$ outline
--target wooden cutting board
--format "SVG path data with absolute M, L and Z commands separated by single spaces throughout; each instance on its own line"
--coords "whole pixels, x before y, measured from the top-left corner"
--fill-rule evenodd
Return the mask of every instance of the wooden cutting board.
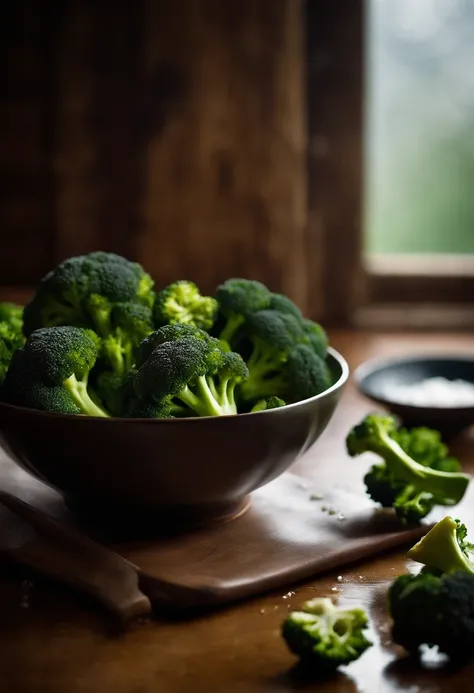
M 176 607 L 211 606 L 227 603 L 291 584 L 333 568 L 340 567 L 396 546 L 413 543 L 426 531 L 426 527 L 403 530 L 391 512 L 377 510 L 366 496 L 342 488 L 337 479 L 328 477 L 327 471 L 323 476 L 309 480 L 289 472 L 253 494 L 250 506 L 244 514 L 229 522 L 172 536 L 157 527 L 157 536 L 135 541 L 108 540 L 97 531 L 91 533 L 136 570 L 141 589 L 155 607 L 161 605 Z M 72 586 L 85 589 L 92 571 L 96 582 L 94 595 L 106 603 L 114 593 L 121 593 L 123 601 L 127 602 L 125 591 L 133 586 L 118 589 L 117 581 L 121 579 L 121 570 L 110 569 L 110 552 L 94 551 L 93 562 L 76 554 L 74 548 L 64 546 L 56 555 L 54 577 L 59 578 L 64 573 Z M 60 521 L 66 527 L 77 527 L 77 521 L 65 506 L 60 495 L 24 472 L 6 458 L 0 458 L 0 487 Z M 23 543 L 35 557 L 35 565 L 47 573 L 47 558 L 40 537 L 24 531 L 23 523 L 11 513 L 0 507 L 0 550 L 20 559 Z M 87 575 L 81 575 L 81 566 L 89 566 Z

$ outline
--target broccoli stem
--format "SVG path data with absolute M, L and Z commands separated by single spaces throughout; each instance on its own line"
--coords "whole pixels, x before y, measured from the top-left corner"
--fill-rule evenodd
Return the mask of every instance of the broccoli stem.
M 87 389 L 88 379 L 86 375 L 82 380 L 77 380 L 75 374 L 73 374 L 63 382 L 63 386 L 71 395 L 74 402 L 83 413 L 90 416 L 103 417 L 109 417 L 109 415 L 91 399 Z
M 457 538 L 458 524 L 453 518 L 447 516 L 432 527 L 430 531 L 416 544 L 408 551 L 408 557 L 427 566 L 428 568 L 440 570 L 444 573 L 452 573 L 460 570 L 474 575 L 474 565 L 462 549 Z
M 133 349 L 130 343 L 123 343 L 120 337 L 111 337 L 108 339 L 104 340 L 104 348 L 107 359 L 114 372 L 117 376 L 122 377 L 132 369 L 134 359 L 133 358 Z
M 243 325 L 245 321 L 245 317 L 242 315 L 234 315 L 229 317 L 225 326 L 220 334 L 219 339 L 230 344 L 231 344 L 234 337 L 239 328 Z
M 200 416 L 219 416 L 236 413 L 235 403 L 229 401 L 225 383 L 223 386 L 224 390 L 217 389 L 212 378 L 206 378 L 206 376 L 201 376 L 197 380 L 193 388 L 186 386 L 177 396 L 184 404 L 194 411 Z
M 467 475 L 440 471 L 428 468 L 418 463 L 405 453 L 399 444 L 386 433 L 380 430 L 378 438 L 371 447 L 372 451 L 380 455 L 385 461 L 394 478 L 398 481 L 402 481 L 409 485 L 413 484 L 417 487 L 422 488 L 424 492 L 434 494 L 439 505 L 453 505 L 458 503 L 464 495 L 470 480 Z

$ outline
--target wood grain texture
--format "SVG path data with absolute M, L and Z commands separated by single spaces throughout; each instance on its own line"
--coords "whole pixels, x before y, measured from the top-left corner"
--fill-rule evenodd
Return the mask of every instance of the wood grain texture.
M 157 107 L 153 100 L 161 96 L 162 103 L 149 146 L 147 185 L 144 207 L 145 230 L 137 238 L 138 257 L 146 258 L 153 274 L 161 284 L 182 275 L 197 281 L 207 292 L 228 276 L 247 276 L 263 280 L 274 288 L 288 293 L 305 308 L 306 298 L 304 245 L 306 212 L 305 193 L 303 66 L 304 59 L 301 32 L 301 0 L 263 0 L 259 2 L 222 3 L 215 0 L 182 0 L 178 14 L 175 2 L 154 3 L 148 2 L 147 72 L 148 98 L 152 113 Z
M 390 581 L 407 568 L 404 551 L 382 554 L 373 560 L 353 565 L 344 570 L 339 581 L 337 571 L 295 586 L 290 593 L 280 591 L 183 622 L 162 620 L 144 624 L 121 636 L 105 631 L 103 617 L 92 604 L 55 585 L 38 581 L 31 588 L 29 609 L 20 608 L 26 575 L 2 566 L 0 572 L 0 693 L 88 693 L 95 690 L 104 693 L 188 693 L 193 690 L 199 693 L 292 693 L 297 690 L 327 693 L 395 693 L 402 690 L 444 693 L 471 690 L 474 664 L 455 671 L 420 666 L 403 658 L 400 651 L 391 644 L 385 599 L 386 589 Z M 342 607 L 359 605 L 369 610 L 374 645 L 360 660 L 332 679 L 318 684 L 299 681 L 292 669 L 295 660 L 285 647 L 279 633 L 282 620 L 287 612 L 311 596 L 339 596 Z M 333 346 L 345 354 L 352 369 L 368 358 L 393 356 L 407 350 L 421 353 L 434 348 L 453 352 L 474 349 L 474 336 L 457 334 L 419 335 L 409 333 L 404 335 L 331 332 Z M 324 460 L 340 460 L 343 435 L 371 407 L 350 384 L 339 409 L 313 452 L 304 458 L 301 469 L 308 473 Z M 474 463 L 474 441 L 472 430 L 454 443 L 453 451 L 471 470 Z M 358 479 L 362 493 L 361 464 L 347 459 L 341 466 L 341 476 L 355 483 Z
M 140 0 L 120 6 L 110 0 L 73 0 L 52 5 L 44 14 L 38 1 L 25 0 L 9 10 L 1 25 L 5 37 L 3 69 L 8 88 L 3 89 L 0 116 L 0 174 L 7 182 L 0 205 L 2 220 L 0 264 L 1 284 L 32 284 L 61 258 L 101 248 L 123 254 L 144 263 L 160 284 L 185 276 L 198 282 L 207 292 L 230 275 L 255 277 L 288 294 L 305 309 L 307 304 L 306 233 L 306 191 L 304 67 L 302 0 L 265 0 L 222 3 L 217 0 Z M 25 245 L 34 251 L 24 258 Z
M 309 207 L 308 258 L 311 302 L 310 313 L 328 325 L 346 325 L 350 323 L 360 298 L 362 274 L 360 264 L 362 239 L 363 165 L 364 33 L 364 0 L 354 0 L 348 3 L 341 0 L 308 1 L 306 5 L 306 24 L 308 51 L 308 73 L 307 77 L 309 146 Z

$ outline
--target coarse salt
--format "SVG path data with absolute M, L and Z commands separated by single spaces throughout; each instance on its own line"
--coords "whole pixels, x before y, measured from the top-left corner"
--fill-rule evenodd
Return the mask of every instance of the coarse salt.
M 421 381 L 408 384 L 394 384 L 388 385 L 384 388 L 383 395 L 386 399 L 400 403 L 410 405 L 442 408 L 474 406 L 474 383 L 459 379 L 451 380 L 441 377 L 432 377 Z

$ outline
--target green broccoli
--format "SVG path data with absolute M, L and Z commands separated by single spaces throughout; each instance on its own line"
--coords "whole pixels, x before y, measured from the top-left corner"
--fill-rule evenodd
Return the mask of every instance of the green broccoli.
M 207 331 L 213 326 L 218 306 L 216 299 L 211 297 L 202 296 L 198 288 L 193 282 L 181 280 L 171 284 L 159 292 L 156 297 L 154 311 L 154 320 L 156 328 L 169 324 L 183 324 L 192 325 Z
M 102 337 L 107 336 L 110 323 L 110 314 L 114 305 L 128 303 L 140 304 L 152 309 L 154 301 L 153 281 L 140 265 L 115 254 L 101 251 L 96 251 L 86 255 L 73 257 L 62 262 L 42 279 L 32 300 L 24 308 L 24 328 L 26 337 L 38 328 L 62 325 L 68 325 L 93 329 Z
M 125 416 L 128 409 L 133 392 L 131 385 L 132 380 L 135 370 L 131 369 L 125 376 L 119 376 L 114 372 L 110 370 L 101 370 L 96 367 L 92 373 L 92 388 L 110 414 L 117 417 Z
M 97 360 L 100 347 L 100 340 L 92 330 L 67 326 L 37 329 L 31 334 L 23 347 L 15 352 L 4 382 L 4 397 L 10 404 L 46 411 L 67 414 L 83 414 L 99 417 L 109 416 L 97 396 L 88 385 L 88 377 Z
M 232 278 L 220 285 L 216 291 L 216 297 L 219 307 L 220 314 L 224 317 L 225 323 L 220 333 L 219 337 L 223 342 L 227 342 L 231 347 L 235 348 L 239 330 L 244 324 L 248 316 L 255 312 L 269 308 L 272 298 L 272 294 L 266 286 L 258 281 L 238 278 Z
M 474 575 L 462 571 L 446 574 L 439 574 L 426 569 L 416 575 L 410 574 L 401 575 L 391 584 L 388 593 L 388 602 L 389 612 L 392 619 L 392 640 L 411 654 L 417 654 L 422 645 L 435 646 L 454 661 L 462 661 L 472 657 L 474 650 Z
M 347 451 L 352 457 L 367 452 L 375 453 L 383 459 L 383 464 L 374 464 L 364 478 L 368 493 L 374 501 L 385 507 L 393 507 L 403 523 L 416 523 L 426 516 L 435 505 L 449 506 L 459 503 L 466 491 L 470 480 L 470 476 L 454 471 L 444 471 L 433 467 L 425 466 L 408 455 L 396 440 L 398 427 L 396 419 L 390 416 L 369 415 L 349 432 L 346 441 Z M 444 466 L 440 460 L 435 461 L 432 451 L 426 460 L 427 464 L 436 462 L 436 466 Z
M 151 333 L 142 341 L 139 348 L 139 352 L 137 364 L 142 365 L 157 346 L 169 341 L 176 341 L 185 338 L 198 338 L 206 341 L 213 340 L 213 343 L 219 346 L 219 340 L 210 337 L 208 333 L 203 330 L 190 325 L 177 323 L 173 325 L 166 325 Z
M 216 416 L 237 414 L 234 392 L 236 386 L 248 376 L 248 370 L 241 356 L 233 352 L 224 352 L 215 338 L 201 339 L 193 336 L 172 341 L 165 341 L 154 348 L 133 377 L 133 386 L 136 400 L 131 404 L 130 415 L 136 415 L 137 411 L 149 411 L 168 412 L 173 417 L 173 407 L 186 408 L 196 416 Z M 160 331 L 166 328 L 160 328 L 157 332 L 159 337 Z
M 19 331 L 9 323 L 3 320 L 0 324 L 0 385 L 4 380 L 14 354 L 18 349 L 22 347 L 25 341 L 21 331 Z
M 153 281 L 140 265 L 112 253 L 98 251 L 86 255 L 74 257 L 64 261 L 42 279 L 34 297 L 24 308 L 24 330 L 27 337 L 37 328 L 64 325 L 93 329 L 105 342 L 100 358 L 121 378 L 133 364 L 140 341 L 153 330 L 152 309 L 154 300 Z
M 409 550 L 408 557 L 417 562 L 424 564 L 428 569 L 448 574 L 461 570 L 474 575 L 474 566 L 469 557 L 474 547 L 467 540 L 467 530 L 465 525 L 449 516 L 445 518 L 435 524 L 427 534 Z
M 130 303 L 120 303 L 113 306 L 109 314 L 108 324 L 104 325 L 101 334 L 103 338 L 103 347 L 102 352 L 103 358 L 117 376 L 123 378 L 134 366 L 138 357 L 141 342 L 153 331 L 152 313 L 148 307 L 143 305 Z
M 270 409 L 279 408 L 285 406 L 285 401 L 280 398 L 276 397 L 267 397 L 269 398 L 260 400 L 252 407 L 251 412 L 255 412 L 264 411 Z
M 355 608 L 344 610 L 335 606 L 329 598 L 315 598 L 303 604 L 301 610 L 290 613 L 282 624 L 282 635 L 289 649 L 300 658 L 301 662 L 314 667 L 315 671 L 324 674 L 335 671 L 339 666 L 348 664 L 358 659 L 373 643 L 366 637 L 364 630 L 368 627 L 368 619 L 366 614 L 361 608 Z
M 326 360 L 328 349 L 328 335 L 320 324 L 308 319 L 303 319 L 302 323 L 305 334 L 309 343 L 312 347 L 317 355 L 323 360 Z
M 245 324 L 245 335 L 251 346 L 251 352 L 246 362 L 249 370 L 249 377 L 239 389 L 239 394 L 244 401 L 249 402 L 274 396 L 290 401 L 306 399 L 327 389 L 330 385 L 330 375 L 327 365 L 315 352 L 309 343 L 301 322 L 292 315 L 272 310 L 255 311 L 247 317 Z
M 23 329 L 23 307 L 11 302 L 0 303 L 0 323 L 7 323 L 17 334 L 21 334 Z
M 421 645 L 436 646 L 453 660 L 472 658 L 474 651 L 474 565 L 468 556 L 474 547 L 467 541 L 467 530 L 464 524 L 447 516 L 433 527 L 408 553 L 408 557 L 425 565 L 420 573 L 399 576 L 389 588 L 388 597 L 389 610 L 393 621 L 392 630 L 392 639 L 411 653 L 417 654 Z

